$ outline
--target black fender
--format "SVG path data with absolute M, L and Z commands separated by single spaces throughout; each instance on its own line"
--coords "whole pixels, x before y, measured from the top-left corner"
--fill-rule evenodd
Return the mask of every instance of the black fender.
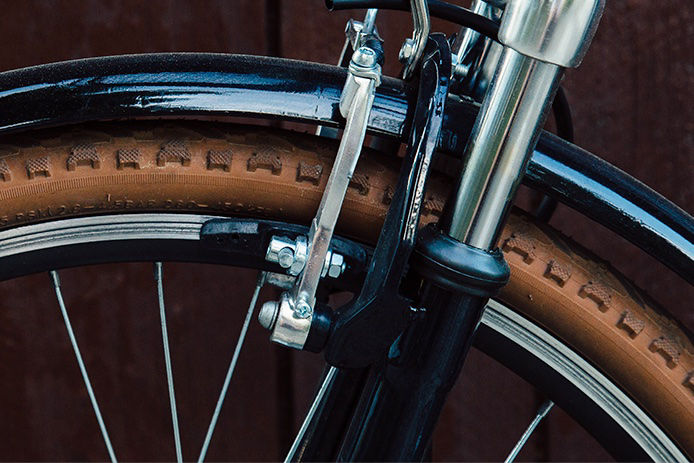
M 336 127 L 344 122 L 338 111 L 339 97 L 347 72 L 339 67 L 277 58 L 221 54 L 175 53 L 134 55 L 93 58 L 43 65 L 0 73 L 0 134 L 30 129 L 91 121 L 153 117 L 191 118 L 217 116 L 239 116 L 293 120 Z M 690 282 L 694 284 L 694 219 L 671 202 L 630 176 L 592 154 L 549 133 L 543 133 L 529 164 L 524 183 L 548 194 L 624 237 L 659 260 Z M 400 80 L 384 77 L 376 96 L 369 122 L 369 130 L 373 133 L 404 139 L 409 131 L 408 125 L 413 107 L 414 90 Z M 473 101 L 451 96 L 448 103 L 438 151 L 460 156 L 479 107 Z

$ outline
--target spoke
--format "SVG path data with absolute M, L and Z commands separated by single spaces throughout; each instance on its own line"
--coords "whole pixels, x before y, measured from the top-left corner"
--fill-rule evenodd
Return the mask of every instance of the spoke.
M 549 412 L 552 408 L 554 404 L 551 400 L 546 400 L 539 408 L 535 417 L 517 443 L 504 462 L 509 463 L 513 462 L 516 457 L 530 437 L 541 421 Z
M 222 388 L 219 395 L 213 415 L 210 422 L 204 442 L 199 455 L 198 462 L 201 463 L 205 458 L 225 397 L 236 366 L 252 317 L 257 301 L 259 293 L 265 282 L 266 273 L 262 271 L 259 275 L 244 322 L 231 360 L 228 368 Z
M 178 463 L 182 463 L 182 452 L 177 412 L 172 370 L 166 319 L 163 289 L 162 262 L 155 262 L 155 278 L 157 285 L 158 300 L 161 324 L 164 355 L 171 411 L 176 455 Z
M 296 460 L 296 454 L 306 432 L 324 396 L 334 379 L 338 369 L 331 366 L 306 416 L 284 461 L 287 463 Z
M 55 271 L 51 271 L 50 274 L 54 287 L 58 302 L 63 318 L 73 349 L 78 365 L 93 408 L 108 452 L 111 461 L 115 463 L 117 460 L 104 422 L 90 381 L 87 372 L 81 353 L 78 346 L 61 292 L 59 274 Z

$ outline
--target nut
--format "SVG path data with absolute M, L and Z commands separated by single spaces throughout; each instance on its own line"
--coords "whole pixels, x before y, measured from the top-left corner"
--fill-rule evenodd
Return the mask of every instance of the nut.
M 345 268 L 344 258 L 341 254 L 333 253 L 328 271 L 328 276 L 332 278 L 338 278 L 343 272 Z
M 406 38 L 403 44 L 399 53 L 399 58 L 400 62 L 405 62 L 409 61 L 412 56 L 414 52 L 415 45 L 415 41 L 410 38 Z

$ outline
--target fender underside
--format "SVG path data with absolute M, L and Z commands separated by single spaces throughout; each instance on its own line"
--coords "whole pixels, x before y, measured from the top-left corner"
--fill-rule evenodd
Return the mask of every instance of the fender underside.
M 243 55 L 176 53 L 115 56 L 85 59 L 44 65 L 0 73 L 0 134 L 24 130 L 92 121 L 152 117 L 194 118 L 238 116 L 291 120 L 337 127 L 344 123 L 338 109 L 338 102 L 347 71 L 338 67 L 284 59 Z M 675 205 L 637 180 L 592 154 L 545 131 L 541 137 L 527 170 L 524 183 L 549 195 L 624 237 L 672 269 L 690 283 L 694 283 L 694 219 Z M 370 132 L 402 139 L 407 137 L 413 89 L 399 80 L 384 77 L 377 93 L 369 122 Z M 450 96 L 440 142 L 440 152 L 460 156 L 476 116 L 478 105 L 469 100 Z

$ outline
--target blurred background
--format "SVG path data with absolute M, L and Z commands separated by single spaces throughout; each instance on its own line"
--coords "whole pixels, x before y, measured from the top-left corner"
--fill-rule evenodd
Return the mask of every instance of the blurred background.
M 581 68 L 569 71 L 563 83 L 573 110 L 577 143 L 643 181 L 692 214 L 694 192 L 694 3 L 678 0 L 609 0 L 596 38 Z M 269 55 L 335 64 L 342 46 L 344 25 L 349 17 L 363 18 L 363 11 L 328 13 L 321 0 L 25 0 L 1 2 L 0 29 L 0 70 L 84 57 L 146 52 L 197 51 Z M 132 264 L 61 271 L 66 300 L 118 457 L 127 460 L 169 460 L 174 459 L 155 290 L 151 264 Z M 11 460 L 43 459 L 60 460 L 103 459 L 107 457 L 46 275 L 36 275 L 0 284 L 0 458 Z M 166 264 L 164 275 L 184 456 L 193 460 L 197 455 L 241 325 L 256 273 L 212 266 Z M 323 364 L 317 355 L 291 352 L 269 345 L 266 333 L 254 322 L 209 452 L 210 460 L 273 460 L 284 454 L 307 408 Z M 433 458 L 448 460 L 500 460 L 511 449 L 545 397 L 481 353 L 473 352 L 440 422 L 433 449 Z M 608 260 L 669 309 L 692 330 L 694 290 L 653 259 L 570 210 L 560 207 L 550 223 Z M 610 457 L 592 441 L 590 436 L 559 410 L 554 410 L 520 455 L 520 460 L 606 460 Z M 377 24 L 386 46 L 386 74 L 396 75 L 399 69 L 396 57 L 402 40 L 411 34 L 411 18 L 402 12 L 381 12 Z M 450 34 L 458 28 L 435 19 L 432 29 Z M 260 299 L 273 297 L 268 290 Z

